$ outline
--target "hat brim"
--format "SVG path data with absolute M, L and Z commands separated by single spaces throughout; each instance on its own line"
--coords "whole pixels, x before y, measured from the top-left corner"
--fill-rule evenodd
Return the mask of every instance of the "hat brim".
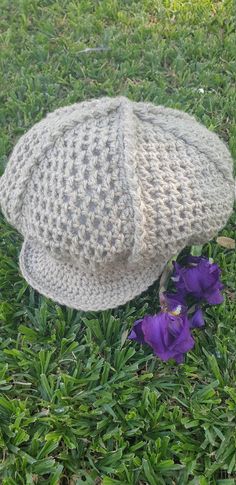
M 20 255 L 20 267 L 22 274 L 28 283 L 40 293 L 60 304 L 76 309 L 86 311 L 94 311 L 105 310 L 111 308 L 115 308 L 126 303 L 144 291 L 158 279 L 165 264 L 160 264 L 154 261 L 149 267 L 135 268 L 130 270 L 126 267 L 114 269 L 108 272 L 98 273 L 92 273 L 79 268 L 73 264 L 57 260 L 37 241 L 30 239 L 26 239 L 23 244 Z

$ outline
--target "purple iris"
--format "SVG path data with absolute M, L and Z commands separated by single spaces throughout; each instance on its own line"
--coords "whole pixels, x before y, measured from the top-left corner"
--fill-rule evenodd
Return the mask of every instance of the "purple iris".
M 222 303 L 223 299 L 224 299 L 221 293 L 223 286 L 220 280 L 221 271 L 217 264 L 204 257 L 190 256 L 187 261 L 187 267 L 181 267 L 178 263 L 174 262 L 174 274 L 172 278 L 175 284 L 177 291 L 184 295 L 191 294 L 198 300 L 204 300 L 213 305 Z
M 143 318 L 136 321 L 131 332 L 128 337 L 142 344 L 145 343 L 151 346 L 154 352 L 161 360 L 166 361 L 173 358 L 178 363 L 183 362 L 185 353 L 192 349 L 194 345 L 194 341 L 190 329 L 190 323 L 188 319 L 185 305 L 175 295 L 163 294 L 161 299 L 162 311 L 154 316 L 148 315 Z M 199 318 L 197 317 L 195 322 L 192 322 L 194 327 Z
M 164 361 L 172 358 L 176 360 L 177 364 L 183 362 L 184 358 L 184 353 L 189 351 L 194 345 L 194 341 L 191 335 L 190 330 L 189 323 L 186 316 L 177 317 L 166 313 L 160 313 L 151 317 L 150 315 L 145 316 L 143 320 L 135 322 L 134 326 L 128 338 L 133 339 L 140 343 L 146 343 L 151 346 L 158 357 Z
M 128 337 L 142 344 L 147 344 L 152 347 L 155 354 L 164 361 L 173 359 L 178 363 L 184 362 L 184 354 L 193 348 L 194 341 L 190 331 L 194 328 L 200 328 L 204 326 L 203 313 L 198 303 L 204 300 L 211 304 L 218 304 L 223 301 L 223 297 L 221 293 L 223 286 L 220 280 L 221 271 L 217 264 L 210 260 L 204 257 L 200 257 L 190 256 L 185 267 L 180 266 L 176 261 L 174 264 L 174 272 L 172 279 L 175 284 L 177 292 L 171 294 L 167 292 L 161 293 L 160 298 L 161 311 L 157 314 L 153 316 L 147 315 L 135 322 L 132 330 Z M 186 301 L 188 293 L 198 300 L 194 313 L 190 316 Z

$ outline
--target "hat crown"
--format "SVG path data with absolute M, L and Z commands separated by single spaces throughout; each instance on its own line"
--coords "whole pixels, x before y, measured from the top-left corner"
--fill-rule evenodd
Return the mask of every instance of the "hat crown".
M 158 258 L 161 263 L 180 251 L 184 246 L 204 242 L 212 237 L 224 223 L 231 210 L 233 199 L 232 160 L 226 147 L 216 136 L 185 113 L 149 103 L 133 102 L 122 96 L 114 98 L 100 98 L 57 109 L 31 128 L 19 141 L 13 151 L 2 181 L 1 203 L 5 214 L 26 238 L 34 239 L 60 260 L 66 260 L 85 268 L 114 264 L 125 261 L 138 264 Z

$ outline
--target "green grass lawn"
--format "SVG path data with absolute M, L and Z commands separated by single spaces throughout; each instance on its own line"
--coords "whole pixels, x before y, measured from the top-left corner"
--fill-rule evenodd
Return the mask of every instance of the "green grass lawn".
M 222 278 L 225 285 L 225 300 L 222 305 L 209 308 L 206 312 L 206 328 L 202 331 L 195 331 L 196 344 L 194 350 L 188 353 L 185 364 L 176 367 L 171 361 L 165 364 L 154 357 L 150 349 L 126 339 L 127 332 L 138 317 L 158 310 L 158 283 L 134 301 L 113 311 L 90 313 L 72 311 L 40 296 L 28 286 L 19 273 L 18 256 L 22 241 L 19 235 L 1 218 L 0 226 L 0 478 L 3 485 L 57 484 L 64 485 L 136 485 L 234 485 L 236 480 L 236 311 L 235 292 L 236 256 L 234 251 L 223 248 L 214 240 L 204 246 L 204 254 L 213 257 L 222 269 Z M 1 174 L 16 140 L 48 112 L 65 105 L 93 97 L 123 95 L 137 101 L 148 101 L 187 111 L 225 139 L 236 159 L 236 19 L 234 1 L 191 0 L 1 0 L 0 5 L 0 77 L 0 152 Z M 234 214 L 221 234 L 234 238 L 236 218 Z M 85 49 L 105 46 L 105 50 L 81 52 Z

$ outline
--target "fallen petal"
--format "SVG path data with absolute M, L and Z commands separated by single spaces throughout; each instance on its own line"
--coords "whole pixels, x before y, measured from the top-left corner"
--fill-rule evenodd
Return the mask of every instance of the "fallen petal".
M 221 237 L 217 237 L 216 242 L 221 246 L 228 249 L 235 249 L 236 245 L 235 240 L 231 238 L 223 236 L 219 236 Z

